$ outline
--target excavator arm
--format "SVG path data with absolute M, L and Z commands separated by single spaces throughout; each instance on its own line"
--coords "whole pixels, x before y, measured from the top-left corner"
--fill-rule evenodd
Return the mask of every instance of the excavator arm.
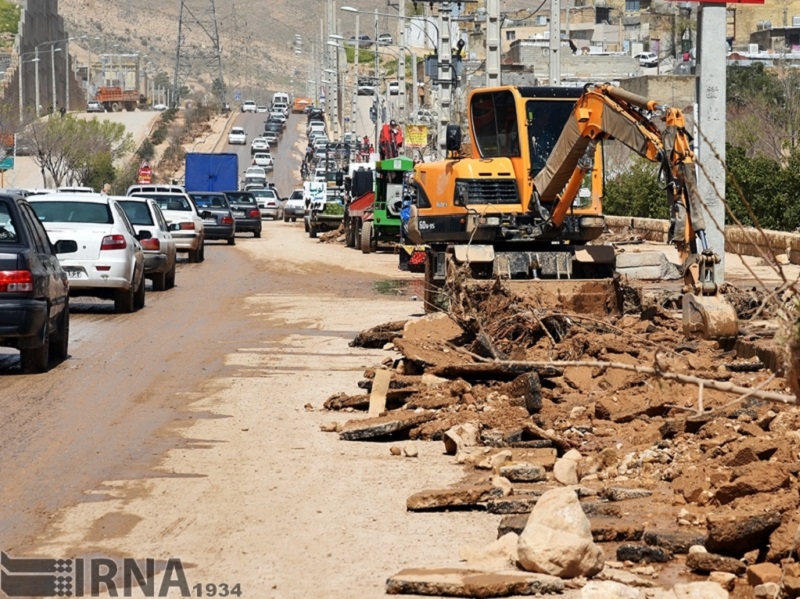
M 735 310 L 719 298 L 713 269 L 720 259 L 707 244 L 704 221 L 697 186 L 694 158 L 682 111 L 609 85 L 588 86 L 575 106 L 543 169 L 535 176 L 533 204 L 540 213 L 548 205 L 550 226 L 557 229 L 561 227 L 587 173 L 591 168 L 595 145 L 601 140 L 616 139 L 638 155 L 660 164 L 674 223 L 671 242 L 675 243 L 684 262 L 684 328 L 687 334 L 699 333 L 712 338 L 736 336 L 738 329 Z M 660 115 L 664 127 L 659 128 L 650 115 Z

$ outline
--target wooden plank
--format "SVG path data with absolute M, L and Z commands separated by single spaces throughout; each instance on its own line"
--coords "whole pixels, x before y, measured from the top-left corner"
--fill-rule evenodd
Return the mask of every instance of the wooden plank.
M 381 369 L 376 371 L 375 377 L 370 395 L 369 408 L 369 417 L 377 417 L 386 410 L 386 400 L 392 373 L 390 370 Z

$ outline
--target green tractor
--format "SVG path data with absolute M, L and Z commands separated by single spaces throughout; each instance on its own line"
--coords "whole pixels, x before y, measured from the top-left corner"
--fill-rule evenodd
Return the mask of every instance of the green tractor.
M 376 165 L 374 197 L 374 203 L 360 210 L 351 211 L 349 215 L 360 234 L 354 241 L 359 244 L 363 253 L 369 253 L 378 249 L 378 244 L 385 243 L 394 245 L 400 241 L 401 221 L 400 211 L 402 207 L 405 173 L 413 171 L 414 163 L 412 159 L 405 157 L 398 157 L 379 161 Z

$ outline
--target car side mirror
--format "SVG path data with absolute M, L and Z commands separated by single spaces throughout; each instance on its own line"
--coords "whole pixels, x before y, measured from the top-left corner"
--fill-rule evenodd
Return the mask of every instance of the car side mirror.
M 152 237 L 152 233 L 148 230 L 140 230 L 136 236 L 137 240 L 141 241 L 145 240 L 153 238 Z
M 53 246 L 54 253 L 59 254 L 63 254 L 74 253 L 78 251 L 78 246 L 76 241 L 72 240 L 58 240 Z

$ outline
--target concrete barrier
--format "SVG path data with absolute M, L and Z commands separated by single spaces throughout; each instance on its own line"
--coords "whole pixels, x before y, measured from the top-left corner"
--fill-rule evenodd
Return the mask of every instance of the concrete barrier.
M 750 227 L 727 226 L 725 231 L 726 245 L 725 251 L 750 256 L 786 256 L 785 260 L 792 264 L 800 264 L 800 233 L 765 230 L 761 231 Z M 632 232 L 649 241 L 666 242 L 670 223 L 666 220 L 611 216 L 606 216 L 606 224 L 611 231 L 618 232 Z

